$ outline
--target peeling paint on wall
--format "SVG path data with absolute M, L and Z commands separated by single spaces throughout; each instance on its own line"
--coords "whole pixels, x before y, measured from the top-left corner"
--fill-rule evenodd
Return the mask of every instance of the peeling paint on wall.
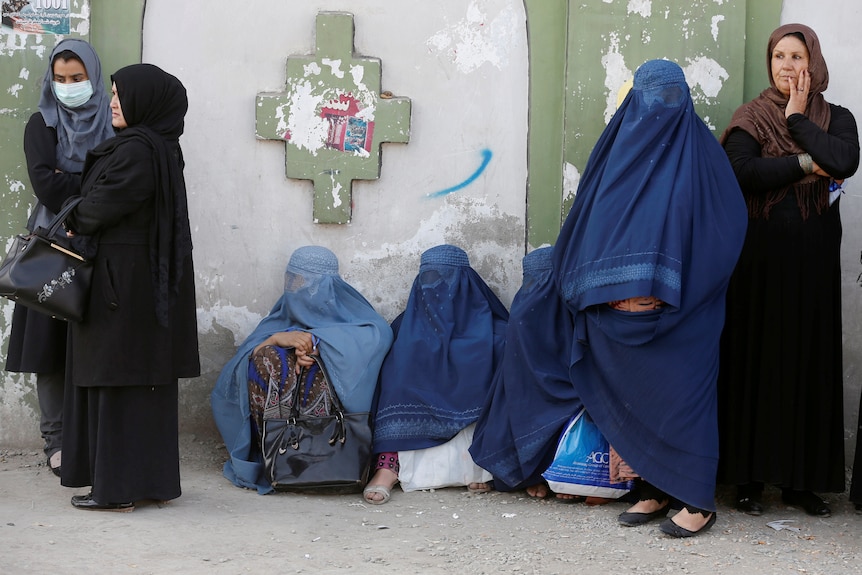
M 509 54 L 524 47 L 520 41 L 524 22 L 517 15 L 514 9 L 510 6 L 505 7 L 496 17 L 489 18 L 482 8 L 485 3 L 474 0 L 470 3 L 462 20 L 439 31 L 425 42 L 428 47 L 444 55 L 456 65 L 460 72 L 468 75 L 487 62 L 501 70 L 509 64 Z
M 201 307 L 197 308 L 197 322 L 199 334 L 213 333 L 217 325 L 231 332 L 234 337 L 234 345 L 239 346 L 265 316 L 251 311 L 246 306 L 240 307 L 218 303 L 207 309 Z
M 581 175 L 580 172 L 575 165 L 565 162 L 563 172 L 563 197 L 565 203 L 570 204 L 574 199 L 576 195 Z
M 723 86 L 724 81 L 729 80 L 729 74 L 718 62 L 711 58 L 704 56 L 700 56 L 688 60 L 688 65 L 682 66 L 688 83 L 691 87 L 698 86 L 703 95 L 693 93 L 693 98 L 695 102 L 708 100 L 717 97 Z
M 401 239 L 394 243 L 383 243 L 376 249 L 358 250 L 350 265 L 360 277 L 377 277 L 381 269 L 387 269 L 387 280 L 366 287 L 358 283 L 352 284 L 368 298 L 378 312 L 390 321 L 404 309 L 411 285 L 418 272 L 421 253 L 432 247 L 447 243 L 462 247 L 468 254 L 471 265 L 491 287 L 506 305 L 510 305 L 520 281 L 519 257 L 514 262 L 501 246 L 512 245 L 523 232 L 523 220 L 500 212 L 494 199 L 450 195 L 430 216 L 420 222 L 414 235 Z M 396 220 L 402 217 L 401 211 L 410 207 L 392 206 L 391 218 Z
M 629 14 L 637 14 L 644 18 L 648 18 L 651 16 L 652 8 L 652 2 L 649 0 L 629 0 L 627 10 Z
M 711 30 L 714 41 L 718 41 L 719 23 L 725 20 L 725 15 L 717 15 L 712 17 L 711 24 Z
M 604 112 L 605 125 L 609 122 L 617 108 L 617 98 L 620 90 L 627 80 L 633 77 L 633 72 L 626 66 L 624 57 L 620 51 L 619 38 L 619 34 L 615 32 L 611 32 L 608 39 L 609 47 L 601 59 L 605 72 L 604 85 L 606 89 L 606 106 Z

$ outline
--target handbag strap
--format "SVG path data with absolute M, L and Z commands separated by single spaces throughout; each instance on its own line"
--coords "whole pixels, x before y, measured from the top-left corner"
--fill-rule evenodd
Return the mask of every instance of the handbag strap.
M 306 357 L 311 357 L 322 374 L 325 381 L 330 391 L 330 395 L 332 402 L 333 415 L 342 418 L 345 411 L 338 395 L 331 382 L 331 380 L 321 359 L 318 356 L 310 355 Z M 311 368 L 303 367 L 297 377 L 297 381 L 293 392 L 294 396 L 291 408 L 291 417 L 295 417 L 299 415 L 299 408 L 302 390 L 305 387 L 301 384 L 308 374 Z
M 47 233 L 47 237 L 53 237 L 59 230 L 72 210 L 84 199 L 83 196 L 76 196 L 67 202 L 67 204 L 57 214 L 52 221 Z

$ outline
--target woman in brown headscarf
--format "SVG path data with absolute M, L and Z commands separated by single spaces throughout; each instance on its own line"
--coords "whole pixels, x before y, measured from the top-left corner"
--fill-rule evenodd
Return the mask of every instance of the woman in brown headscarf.
M 816 34 L 802 24 L 787 24 L 774 31 L 769 40 L 766 60 L 771 85 L 756 98 L 738 109 L 721 138 L 749 208 L 749 224 L 745 244 L 728 291 L 727 320 L 723 331 L 719 380 L 720 450 L 719 481 L 738 486 L 736 508 L 755 516 L 764 512 L 761 496 L 765 483 L 781 487 L 783 502 L 801 507 L 809 514 L 824 517 L 832 514 L 828 504 L 813 492 L 843 492 L 844 484 L 840 246 L 842 229 L 839 212 L 841 183 L 858 168 L 860 150 L 855 119 L 849 110 L 827 102 L 822 95 L 828 84 L 828 71 Z

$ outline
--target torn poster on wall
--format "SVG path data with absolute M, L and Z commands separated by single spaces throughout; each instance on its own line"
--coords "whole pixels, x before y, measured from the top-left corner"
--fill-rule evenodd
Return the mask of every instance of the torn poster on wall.
M 333 99 L 322 105 L 321 116 L 329 121 L 329 127 L 326 145 L 332 148 L 348 152 L 362 151 L 371 152 L 374 122 L 360 117 L 361 105 L 351 92 L 347 94 L 339 94 L 337 100 Z
M 48 34 L 70 34 L 70 0 L 2 0 L 2 25 L 21 33 Z

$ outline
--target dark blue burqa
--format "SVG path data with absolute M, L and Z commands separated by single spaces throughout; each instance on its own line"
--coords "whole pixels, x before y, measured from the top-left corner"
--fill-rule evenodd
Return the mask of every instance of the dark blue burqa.
M 450 245 L 440 245 L 425 251 L 421 257 L 419 273 L 413 284 L 405 310 L 392 324 L 395 340 L 381 367 L 375 415 L 374 453 L 414 450 L 440 445 L 477 420 L 484 405 L 494 372 L 502 356 L 508 311 L 479 275 L 470 267 L 467 254 L 460 248 Z
M 523 282 L 512 303 L 506 334 L 506 343 L 502 362 L 495 373 L 488 401 L 477 423 L 470 452 L 476 464 L 493 474 L 496 490 L 520 489 L 541 482 L 541 474 L 553 459 L 561 431 L 582 404 L 570 379 L 568 358 L 574 334 L 571 315 L 558 294 L 552 271 L 552 247 L 546 247 L 535 250 L 523 258 Z
M 741 192 L 723 149 L 695 112 L 682 70 L 670 61 L 653 60 L 638 68 L 632 89 L 595 146 L 582 177 L 575 201 L 561 232 L 553 259 L 559 290 L 575 319 L 575 336 L 570 359 L 570 375 L 587 410 L 609 442 L 640 476 L 676 499 L 703 509 L 713 510 L 718 447 L 716 387 L 719 341 L 724 319 L 726 289 L 743 243 L 748 218 Z M 611 309 L 606 302 L 651 295 L 661 299 L 666 307 L 649 312 L 628 312 Z

